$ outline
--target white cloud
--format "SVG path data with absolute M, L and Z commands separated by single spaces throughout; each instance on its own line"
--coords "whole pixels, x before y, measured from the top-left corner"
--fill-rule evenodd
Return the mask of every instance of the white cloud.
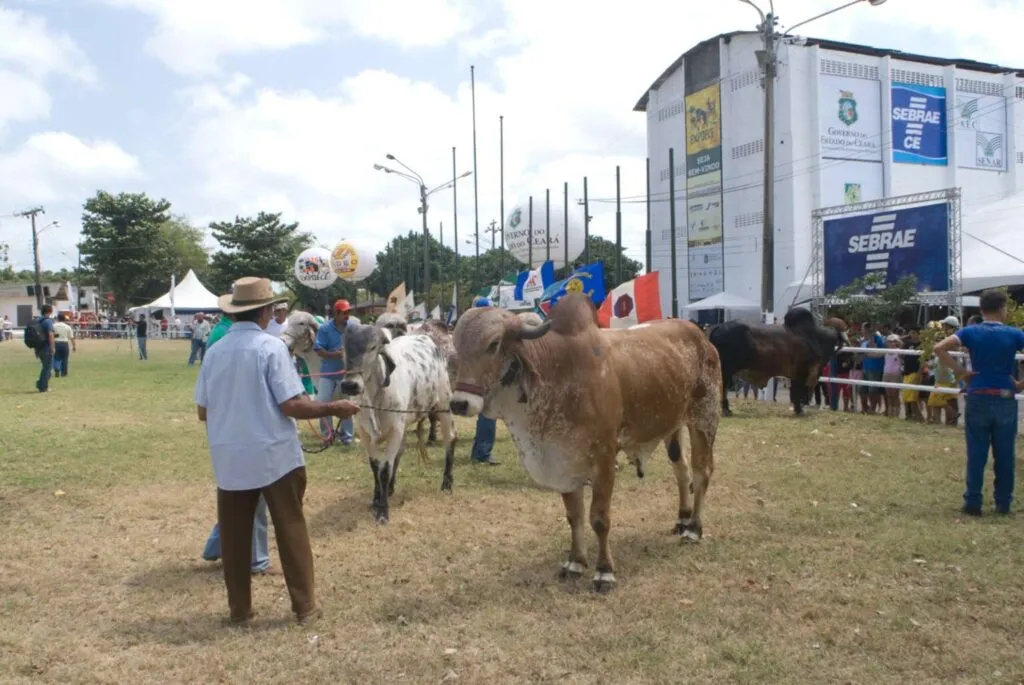
M 30 206 L 43 205 L 47 211 L 47 217 L 60 219 L 61 227 L 46 233 L 46 249 L 51 260 L 44 268 L 59 268 L 53 263 L 70 264 L 78 234 L 82 199 L 94 193 L 97 188 L 109 183 L 122 184 L 143 179 L 138 160 L 113 142 L 103 140 L 83 141 L 63 131 L 32 134 L 20 147 L 8 153 L 0 153 L 0 197 L 4 198 L 5 204 L 0 213 L 23 210 Z M 31 263 L 31 243 L 18 234 L 20 219 L 7 219 L 4 224 L 0 239 L 10 244 L 11 262 L 18 268 L 28 268 Z
M 130 8 L 149 14 L 156 19 L 157 27 L 147 45 L 148 50 L 175 71 L 186 74 L 207 75 L 217 72 L 219 57 L 281 50 L 325 41 L 333 31 L 348 32 L 360 37 L 379 40 L 403 48 L 440 47 L 468 30 L 474 6 L 472 0 L 274 0 L 119 0 L 97 0 L 112 6 Z

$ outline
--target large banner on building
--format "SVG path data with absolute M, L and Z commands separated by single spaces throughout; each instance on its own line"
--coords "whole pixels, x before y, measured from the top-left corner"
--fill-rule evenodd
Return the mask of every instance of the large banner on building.
M 882 161 L 881 128 L 881 87 L 878 81 L 821 74 L 819 78 L 819 131 L 822 157 L 833 159 L 848 159 L 864 161 Z
M 988 96 L 968 94 L 957 94 L 955 111 L 956 115 L 956 139 L 957 165 L 962 168 L 968 168 L 1001 171 L 1006 171 L 1005 149 L 1006 127 L 1006 98 L 999 96 Z
M 946 166 L 948 158 L 947 149 L 946 88 L 893 82 L 891 91 L 892 105 L 891 117 L 892 129 L 893 161 L 897 163 L 905 163 Z
M 947 292 L 949 288 L 949 204 L 944 202 L 870 214 L 826 220 L 823 226 L 824 294 L 828 295 L 872 273 L 885 274 L 885 286 L 892 285 L 907 276 L 915 275 L 918 292 Z
M 688 295 L 691 302 L 717 294 L 724 290 L 724 275 L 722 189 L 721 94 L 720 85 L 716 83 L 685 96 L 686 124 L 686 174 L 688 270 Z

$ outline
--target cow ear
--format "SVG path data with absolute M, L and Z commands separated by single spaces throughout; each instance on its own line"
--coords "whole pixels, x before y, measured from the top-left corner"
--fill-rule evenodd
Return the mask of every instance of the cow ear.
M 387 352 L 382 350 L 380 356 L 384 363 L 385 367 L 385 375 L 382 387 L 388 387 L 390 382 L 390 378 L 396 367 L 396 365 L 394 361 Z

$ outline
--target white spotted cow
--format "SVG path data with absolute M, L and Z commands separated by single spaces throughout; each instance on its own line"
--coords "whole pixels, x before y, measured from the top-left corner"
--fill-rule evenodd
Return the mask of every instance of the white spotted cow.
M 343 394 L 355 398 L 362 408 L 355 418 L 355 425 L 361 441 L 366 448 L 370 467 L 374 477 L 373 513 L 378 522 L 386 524 L 389 514 L 388 499 L 394 492 L 396 477 L 407 425 L 419 421 L 432 412 L 438 412 L 445 453 L 445 461 L 441 489 L 446 492 L 452 490 L 454 453 L 457 434 L 449 408 L 452 392 L 448 376 L 447 361 L 433 341 L 426 335 L 406 335 L 393 339 L 380 328 L 368 325 L 356 325 L 347 329 L 345 337 L 346 373 L 341 389 Z

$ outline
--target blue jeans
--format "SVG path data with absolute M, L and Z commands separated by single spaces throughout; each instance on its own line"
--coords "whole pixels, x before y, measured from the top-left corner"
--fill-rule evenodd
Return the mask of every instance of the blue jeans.
M 202 359 L 204 349 L 205 345 L 202 341 L 192 337 L 191 342 L 191 346 L 190 355 L 188 361 L 188 365 L 193 365 L 197 358 Z
M 496 436 L 496 420 L 488 418 L 481 414 L 478 417 L 476 432 L 470 458 L 477 461 L 486 461 L 490 459 Z
M 833 383 L 828 384 L 829 400 L 829 404 L 832 411 L 839 411 L 839 403 L 842 386 Z M 837 357 L 833 357 L 829 362 L 829 375 L 834 378 L 839 376 L 839 365 Z
M 66 377 L 68 372 L 68 365 L 70 353 L 70 347 L 68 342 L 55 342 L 55 351 L 53 359 L 53 372 L 56 377 Z
M 266 502 L 261 494 L 258 504 L 254 521 L 252 547 L 251 572 L 262 572 L 270 566 L 268 538 L 268 512 Z M 202 553 L 202 559 L 209 561 L 217 561 L 221 555 L 219 525 L 215 523 Z
M 138 350 L 139 354 L 139 359 L 144 360 L 148 359 L 146 345 L 146 337 L 137 337 Z
M 964 504 L 965 508 L 980 509 L 982 505 L 985 468 L 990 448 L 993 453 L 994 487 L 994 499 L 997 511 L 1008 512 L 1012 503 L 1015 477 L 1015 443 L 1018 426 L 1018 406 L 1015 399 L 983 395 L 967 394 L 964 417 L 967 455 L 965 481 Z
M 48 384 L 52 374 L 53 368 L 53 355 L 48 344 L 44 344 L 44 346 L 37 351 L 37 357 L 41 363 L 41 370 L 36 385 L 38 391 L 43 392 L 48 390 Z
M 329 402 L 339 393 L 341 384 L 344 376 L 340 375 L 322 376 L 318 379 L 317 388 L 317 400 L 321 402 Z M 352 442 L 354 433 L 354 423 L 352 418 L 342 420 L 340 430 L 340 443 L 346 446 Z M 321 430 L 328 434 L 331 429 L 333 420 L 330 416 L 320 419 Z

